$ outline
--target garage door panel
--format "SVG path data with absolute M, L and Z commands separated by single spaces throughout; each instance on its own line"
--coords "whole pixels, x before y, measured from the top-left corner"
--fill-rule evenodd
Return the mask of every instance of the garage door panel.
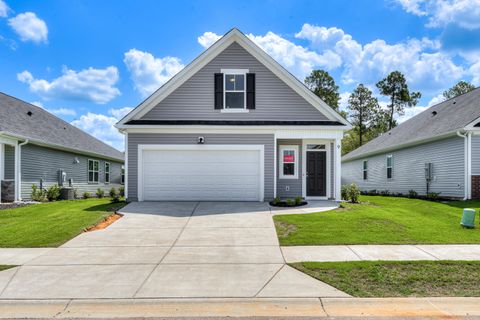
M 254 150 L 156 150 L 145 150 L 142 155 L 143 185 L 143 200 L 205 200 L 256 201 L 260 200 L 261 173 L 260 164 L 260 150 Z

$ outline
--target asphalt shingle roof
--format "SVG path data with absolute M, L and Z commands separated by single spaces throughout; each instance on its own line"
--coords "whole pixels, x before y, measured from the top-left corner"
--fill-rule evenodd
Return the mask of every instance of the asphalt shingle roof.
M 56 146 L 78 151 L 80 153 L 87 153 L 118 160 L 123 162 L 124 158 L 123 153 L 99 140 L 41 108 L 0 92 L 0 131 L 16 136 L 29 139 L 33 142 L 37 142 L 47 144 L 54 148 Z M 27 114 L 31 111 L 31 115 Z
M 387 149 L 391 150 L 398 146 L 409 143 L 419 142 L 439 136 L 448 134 L 461 129 L 480 117 L 480 88 L 477 88 L 470 92 L 448 100 L 433 106 L 412 118 L 402 123 L 388 132 L 369 142 L 344 156 L 341 161 L 359 158 L 365 155 L 379 153 L 383 150 Z

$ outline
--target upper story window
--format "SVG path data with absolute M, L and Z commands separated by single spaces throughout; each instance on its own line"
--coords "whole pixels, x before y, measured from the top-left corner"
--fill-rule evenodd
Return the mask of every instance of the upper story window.
M 224 73 L 224 90 L 225 100 L 224 109 L 246 109 L 245 97 L 245 93 L 246 81 L 245 73 L 241 74 L 233 73 Z
M 93 160 L 89 159 L 88 162 L 88 182 L 91 183 L 98 183 L 99 181 L 99 161 L 97 160 Z
M 368 162 L 369 161 L 365 160 L 363 162 L 363 180 L 367 180 L 368 178 Z
M 387 179 L 392 179 L 393 177 L 393 155 L 387 155 L 386 159 Z
M 221 69 L 221 73 L 215 73 L 215 82 L 214 86 L 215 88 L 214 103 L 215 109 L 220 109 L 221 112 L 249 112 L 250 109 L 255 109 L 255 74 L 249 73 L 249 69 Z
M 279 164 L 279 179 L 298 179 L 298 146 L 280 146 L 279 155 L 280 155 Z

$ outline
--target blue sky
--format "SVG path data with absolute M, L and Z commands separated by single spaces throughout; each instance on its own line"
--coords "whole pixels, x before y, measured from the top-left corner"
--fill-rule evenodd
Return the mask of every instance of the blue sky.
M 233 27 L 239 28 L 301 80 L 314 68 L 326 69 L 334 76 L 340 88 L 343 109 L 349 94 L 357 84 L 364 83 L 374 90 L 375 83 L 391 71 L 400 70 L 406 75 L 411 89 L 421 91 L 423 96 L 418 107 L 408 110 L 402 121 L 421 111 L 426 107 L 441 100 L 441 92 L 462 79 L 480 86 L 480 0 L 440 0 L 278 1 L 147 1 L 74 1 L 26 1 L 0 0 L 0 91 L 41 106 L 119 149 L 123 149 L 122 137 L 112 126 L 118 119 L 192 60 L 221 35 Z

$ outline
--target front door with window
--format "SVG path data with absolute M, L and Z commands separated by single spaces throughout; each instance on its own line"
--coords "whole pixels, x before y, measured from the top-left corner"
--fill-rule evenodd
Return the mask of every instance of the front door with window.
M 306 172 L 307 173 L 306 182 L 307 188 L 306 193 L 308 197 L 325 197 L 327 192 L 327 177 L 326 152 L 312 151 L 307 151 Z

